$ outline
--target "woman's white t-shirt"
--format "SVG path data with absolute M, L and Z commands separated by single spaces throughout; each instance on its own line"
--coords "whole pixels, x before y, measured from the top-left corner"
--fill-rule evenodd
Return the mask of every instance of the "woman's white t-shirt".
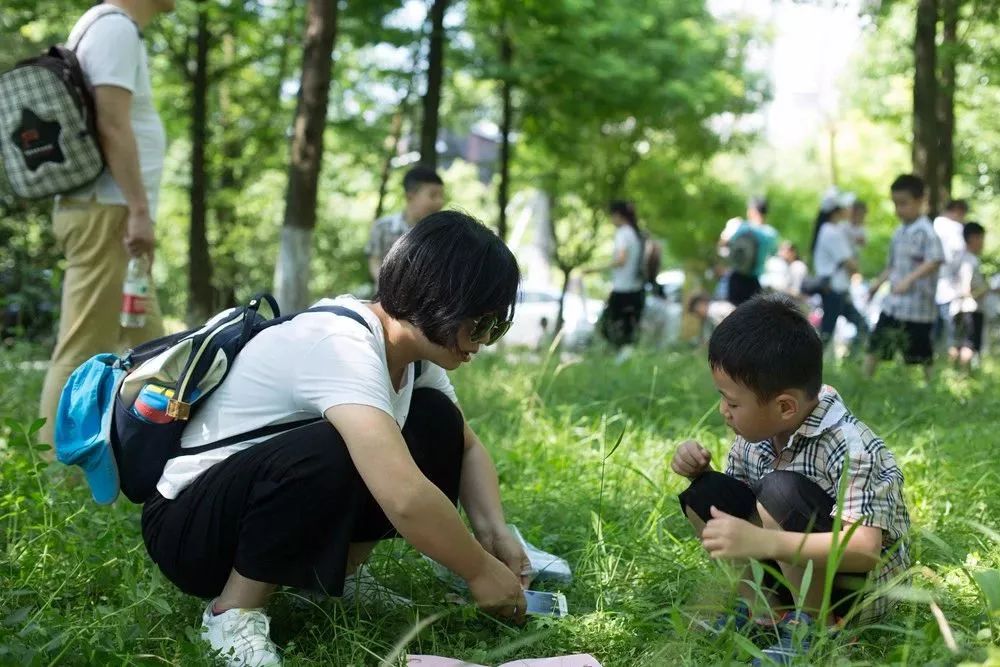
M 643 281 L 640 272 L 643 250 L 641 238 L 634 228 L 626 224 L 617 227 L 614 237 L 614 256 L 617 257 L 623 250 L 625 254 L 625 263 L 621 266 L 617 266 L 612 269 L 612 291 L 617 292 L 633 292 L 640 291 L 643 287 Z
M 817 277 L 830 277 L 830 287 L 833 292 L 840 293 L 847 293 L 850 288 L 850 276 L 848 270 L 842 265 L 845 261 L 854 258 L 854 248 L 843 226 L 846 223 L 838 223 L 826 222 L 820 229 L 817 239 L 814 256 L 814 267 Z
M 414 381 L 414 364 L 407 368 L 404 384 L 398 392 L 393 387 L 388 370 L 383 329 L 378 318 L 364 303 L 350 296 L 320 300 L 315 306 L 342 305 L 360 314 L 371 328 L 371 332 L 349 317 L 328 313 L 304 313 L 288 322 L 267 329 L 252 339 L 238 356 L 224 382 L 198 411 L 185 428 L 181 442 L 182 447 L 197 447 L 271 425 L 320 417 L 331 407 L 348 404 L 369 406 L 385 411 L 402 428 L 407 418 L 413 389 L 426 387 L 440 390 L 457 403 L 456 395 L 445 371 L 432 363 L 423 362 L 421 376 Z M 172 499 L 210 467 L 235 453 L 273 436 L 269 436 L 193 455 L 181 456 L 169 460 L 156 488 L 165 498 Z

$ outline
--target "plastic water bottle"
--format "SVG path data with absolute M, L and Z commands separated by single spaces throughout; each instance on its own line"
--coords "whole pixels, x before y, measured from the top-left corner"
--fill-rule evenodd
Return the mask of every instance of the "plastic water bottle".
M 147 383 L 141 390 L 134 403 L 132 409 L 133 413 L 152 423 L 163 424 L 172 422 L 173 418 L 167 414 L 168 401 L 174 396 L 174 390 L 154 383 Z
M 150 287 L 149 268 L 147 259 L 143 256 L 130 258 L 124 283 L 120 319 L 121 326 L 127 328 L 141 328 L 145 326 L 146 320 L 146 301 Z

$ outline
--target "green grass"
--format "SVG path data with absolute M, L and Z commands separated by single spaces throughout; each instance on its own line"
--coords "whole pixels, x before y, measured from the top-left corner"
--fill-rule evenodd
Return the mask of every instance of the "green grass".
M 382 544 L 373 559 L 373 570 L 393 588 L 419 601 L 418 610 L 373 615 L 334 601 L 305 605 L 290 593 L 280 593 L 272 607 L 272 632 L 291 665 L 378 665 L 408 636 L 406 652 L 443 654 L 487 664 L 523 657 L 590 651 L 607 666 L 747 663 L 753 649 L 735 636 L 710 637 L 692 628 L 692 618 L 708 618 L 731 584 L 730 575 L 706 557 L 692 536 L 675 499 L 684 484 L 667 465 L 676 442 L 695 436 L 722 461 L 729 442 L 701 352 L 637 356 L 620 368 L 598 355 L 570 363 L 482 359 L 453 375 L 469 419 L 495 456 L 509 517 L 534 544 L 570 559 L 576 579 L 566 590 L 572 616 L 559 621 L 533 619 L 524 629 L 511 628 L 477 612 L 444 603 L 445 591 L 414 551 L 401 542 Z M 45 356 L 35 348 L 0 351 L 0 413 L 10 416 L 0 436 L 0 665 L 210 664 L 196 635 L 203 602 L 177 593 L 148 560 L 139 533 L 139 508 L 124 501 L 107 510 L 93 504 L 78 476 L 58 465 L 47 466 L 25 438 L 40 388 L 41 372 L 20 363 Z M 817 646 L 810 664 L 922 664 L 1000 663 L 1000 443 L 1000 367 L 990 362 L 978 377 L 965 378 L 946 371 L 931 387 L 921 387 L 906 369 L 886 365 L 875 382 L 865 382 L 850 364 L 827 373 L 853 411 L 886 439 L 906 475 L 905 493 L 913 523 L 914 578 L 903 603 L 877 627 L 863 628 Z M 954 651 L 942 639 L 942 624 L 954 638 Z M 943 624 L 932 616 L 931 600 L 940 608 Z

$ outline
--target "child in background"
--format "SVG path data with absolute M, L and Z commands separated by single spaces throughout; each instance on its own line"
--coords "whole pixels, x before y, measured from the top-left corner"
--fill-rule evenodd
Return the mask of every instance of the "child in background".
M 829 602 L 832 613 L 826 622 L 834 622 L 833 614 L 870 620 L 886 612 L 888 601 L 873 590 L 901 576 L 910 563 L 904 539 L 910 523 L 902 492 L 903 475 L 881 438 L 852 415 L 835 389 L 822 384 L 823 346 L 817 333 L 788 296 L 771 295 L 756 298 L 740 306 L 717 326 L 709 342 L 708 357 L 715 385 L 721 395 L 720 412 L 736 434 L 723 473 L 712 469 L 710 452 L 693 440 L 679 445 L 670 464 L 674 472 L 690 479 L 692 484 L 679 496 L 681 507 L 711 557 L 743 563 L 755 558 L 779 569 L 792 590 L 769 577 L 764 586 L 774 586 L 775 599 L 767 601 L 771 610 L 788 610 L 777 623 L 778 641 L 763 653 L 777 664 L 788 664 L 807 653 L 822 608 L 826 567 L 830 567 L 836 543 L 843 549 Z M 743 582 L 733 613 L 721 615 L 714 628 L 741 630 L 748 626 L 758 593 Z M 838 505 L 838 485 L 847 476 L 842 502 Z M 810 560 L 813 570 L 807 586 L 803 577 Z M 836 516 L 842 520 L 839 533 L 834 534 Z M 867 578 L 875 587 L 862 588 Z
M 949 359 L 968 369 L 977 358 L 981 349 L 984 325 L 983 306 L 984 297 L 990 290 L 980 269 L 980 257 L 984 246 L 985 230 L 983 226 L 975 222 L 969 222 L 964 225 L 963 233 L 965 248 L 956 261 L 956 298 L 951 304 L 951 313 L 955 334 L 953 343 L 949 349 Z
M 891 292 L 883 301 L 881 314 L 869 342 L 869 352 L 865 365 L 865 374 L 869 377 L 873 376 L 879 360 L 891 360 L 901 350 L 906 364 L 922 364 L 926 380 L 930 381 L 933 358 L 932 327 L 938 313 L 936 298 L 938 272 L 944 258 L 942 245 L 929 219 L 924 215 L 926 186 L 923 180 L 916 176 L 907 174 L 898 177 L 891 185 L 891 195 L 900 224 L 892 238 L 886 270 L 869 286 L 869 296 L 873 297 L 884 282 L 890 281 Z
M 714 330 L 735 308 L 728 300 L 711 300 L 706 293 L 700 292 L 693 295 L 689 300 L 687 310 L 688 314 L 694 317 L 698 324 L 698 331 L 693 340 L 699 345 L 706 343 Z

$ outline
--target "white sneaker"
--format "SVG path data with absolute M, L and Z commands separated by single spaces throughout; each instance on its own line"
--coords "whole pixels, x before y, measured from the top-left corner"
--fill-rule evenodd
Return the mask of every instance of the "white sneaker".
M 276 647 L 269 637 L 269 617 L 260 609 L 231 609 L 219 615 L 213 613 L 214 599 L 208 605 L 203 615 L 201 637 L 210 644 L 213 650 L 219 653 L 229 667 L 260 667 L 281 665 L 281 660 Z
M 365 606 L 378 606 L 384 609 L 413 606 L 414 602 L 410 599 L 395 593 L 377 581 L 365 566 L 360 566 L 355 574 L 345 576 L 342 599 L 347 604 L 357 604 Z

